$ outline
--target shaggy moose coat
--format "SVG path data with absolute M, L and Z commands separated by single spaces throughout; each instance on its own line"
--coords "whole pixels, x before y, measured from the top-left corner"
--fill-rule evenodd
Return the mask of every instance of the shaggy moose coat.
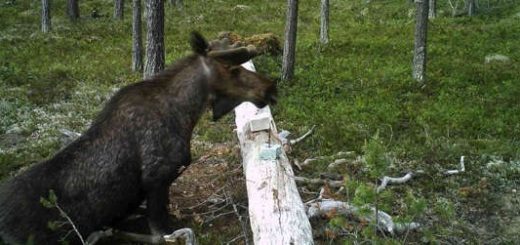
M 95 231 L 114 224 L 128 216 L 146 199 L 149 227 L 153 234 L 170 234 L 172 230 L 168 223 L 168 188 L 190 162 L 190 141 L 193 129 L 208 103 L 212 108 L 216 120 L 243 101 L 250 101 L 261 107 L 274 101 L 275 83 L 237 66 L 251 57 L 235 58 L 244 54 L 211 55 L 211 48 L 200 34 L 192 33 L 191 44 L 195 53 L 179 61 L 167 70 L 147 80 L 124 87 L 112 97 L 89 129 L 80 137 L 50 159 L 35 165 L 0 186 L 0 237 L 7 243 L 22 244 L 31 239 L 37 244 L 56 244 L 62 238 L 74 243 L 79 241 L 71 226 L 59 212 L 57 208 L 47 208 L 40 203 L 40 199 L 48 197 L 51 190 L 56 194 L 57 204 L 70 218 L 84 238 Z M 59 225 L 53 229 L 48 228 L 49 221 Z

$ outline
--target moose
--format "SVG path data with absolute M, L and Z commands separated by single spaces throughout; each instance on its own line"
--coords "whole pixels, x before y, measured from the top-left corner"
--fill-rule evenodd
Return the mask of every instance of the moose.
M 65 214 L 75 226 L 76 232 L 85 237 L 94 232 L 113 225 L 131 215 L 142 203 L 146 202 L 146 218 L 151 235 L 168 235 L 173 231 L 168 212 L 168 190 L 171 184 L 191 162 L 190 143 L 193 129 L 207 107 L 212 110 L 213 119 L 217 120 L 244 101 L 252 102 L 259 108 L 276 102 L 276 85 L 274 81 L 242 68 L 240 64 L 259 54 L 254 46 L 236 47 L 218 41 L 208 42 L 199 32 L 191 32 L 190 43 L 194 53 L 177 61 L 169 68 L 149 78 L 122 88 L 112 96 L 87 130 L 77 139 L 65 147 L 48 160 L 35 164 L 19 174 L 7 180 L 0 188 L 0 238 L 10 244 L 24 244 L 31 241 L 35 244 L 57 244 L 65 238 L 71 245 L 80 243 L 79 236 L 75 235 L 69 223 L 49 228 L 51 222 L 62 220 Z M 44 207 L 41 202 L 42 198 L 47 198 L 52 191 L 59 209 Z

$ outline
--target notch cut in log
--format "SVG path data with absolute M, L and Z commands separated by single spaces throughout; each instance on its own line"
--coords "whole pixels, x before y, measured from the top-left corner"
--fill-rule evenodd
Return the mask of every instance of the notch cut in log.
M 237 134 L 240 144 L 244 172 L 246 180 L 251 228 L 253 233 L 254 244 L 313 244 L 312 229 L 296 186 L 293 171 L 284 150 L 280 151 L 275 159 L 266 160 L 260 157 L 262 149 L 265 149 L 265 145 L 281 145 L 280 140 L 276 137 L 277 131 L 269 106 L 259 109 L 251 103 L 245 102 L 235 108 L 235 118 L 237 129 Z M 270 119 L 269 129 L 252 132 L 250 123 L 251 119 L 266 117 Z M 241 65 L 247 69 L 255 72 L 253 63 L 249 61 Z

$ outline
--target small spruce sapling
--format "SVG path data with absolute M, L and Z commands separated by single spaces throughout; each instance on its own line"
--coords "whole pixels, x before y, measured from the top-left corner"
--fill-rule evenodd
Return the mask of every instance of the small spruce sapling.
M 386 150 L 384 145 L 381 140 L 379 136 L 379 132 L 376 133 L 369 141 L 365 143 L 364 150 L 365 158 L 370 178 L 374 180 L 375 186 L 374 190 L 372 190 L 375 194 L 374 204 L 375 210 L 375 231 L 377 232 L 379 222 L 378 218 L 378 214 L 379 210 L 378 207 L 379 195 L 376 190 L 378 178 L 384 175 L 388 166 L 390 163 L 390 159 L 385 155 Z

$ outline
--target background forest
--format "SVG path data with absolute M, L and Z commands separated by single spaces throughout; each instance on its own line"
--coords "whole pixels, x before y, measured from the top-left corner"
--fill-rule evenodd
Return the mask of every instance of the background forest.
M 320 1 L 301 0 L 299 4 L 295 79 L 279 81 L 279 104 L 272 108 L 278 127 L 299 136 L 316 124 L 315 133 L 292 149 L 289 158 L 300 161 L 321 156 L 319 160 L 295 170 L 297 175 L 314 179 L 331 172 L 342 176 L 343 188 L 325 188 L 333 198 L 359 205 L 375 203 L 397 221 L 421 223 L 421 230 L 395 235 L 376 233 L 368 222 L 335 215 L 313 223 L 317 242 L 325 244 L 360 244 L 367 241 L 380 243 L 513 244 L 520 240 L 520 14 L 520 5 L 514 0 L 478 0 L 475 14 L 470 17 L 464 14 L 463 1 L 443 0 L 437 2 L 437 17 L 429 20 L 427 79 L 422 84 L 412 79 L 412 62 L 416 5 L 408 1 L 384 0 L 330 1 L 330 40 L 327 45 L 319 42 Z M 40 31 L 41 1 L 0 0 L 0 178 L 5 178 L 31 164 L 51 156 L 71 139 L 67 134 L 84 131 L 107 99 L 120 87 L 140 80 L 143 74 L 132 71 L 131 2 L 126 2 L 123 20 L 113 19 L 114 2 L 110 0 L 79 1 L 80 19 L 71 22 L 66 14 L 66 1 L 51 1 L 52 30 L 46 34 Z M 232 115 L 216 123 L 210 122 L 208 114 L 197 127 L 193 143 L 194 165 L 172 188 L 172 212 L 181 222 L 180 227 L 193 227 L 201 244 L 245 243 L 247 236 L 247 203 Z M 279 0 L 218 0 L 186 1 L 180 7 L 165 4 L 165 37 L 166 65 L 190 53 L 188 38 L 191 31 L 196 29 L 211 39 L 222 31 L 232 31 L 244 36 L 269 32 L 284 38 L 287 2 Z M 282 56 L 263 55 L 254 60 L 258 72 L 280 78 Z M 402 176 L 410 171 L 421 173 L 405 184 L 389 186 L 375 197 L 376 180 L 385 176 Z M 304 184 L 301 191 L 303 202 L 317 197 L 321 186 Z M 442 174 L 447 170 L 459 168 L 460 156 L 465 156 L 465 172 L 450 176 Z M 327 166 L 339 157 L 337 152 L 348 152 L 345 163 L 332 170 Z M 227 201 L 218 208 L 204 201 L 217 195 Z M 456 3 L 460 11 L 452 11 Z

